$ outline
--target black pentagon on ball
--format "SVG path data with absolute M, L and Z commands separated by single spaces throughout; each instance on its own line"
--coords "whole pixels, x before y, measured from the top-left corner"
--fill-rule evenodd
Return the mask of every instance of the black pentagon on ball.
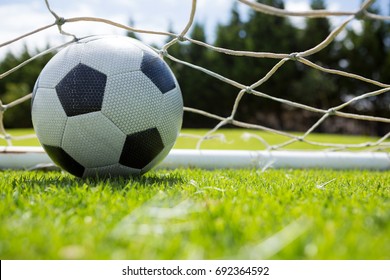
M 119 163 L 125 166 L 133 168 L 141 169 L 148 165 L 164 148 L 164 145 L 159 132 L 156 128 L 151 128 L 146 130 L 127 135 L 123 149 L 120 158 Z
M 163 94 L 175 88 L 175 83 L 172 75 L 168 67 L 163 60 L 158 57 L 151 54 L 145 51 L 143 57 L 141 64 L 141 70 L 158 88 Z
M 105 89 L 107 77 L 106 75 L 84 64 L 80 63 L 67 73 L 67 74 L 58 84 L 55 88 L 58 96 L 66 115 L 70 117 L 97 111 L 101 110 Z
M 78 177 L 82 177 L 85 170 L 85 168 L 75 160 L 67 153 L 61 148 L 59 147 L 47 145 L 42 144 L 43 147 L 46 152 L 50 157 L 56 164 L 70 173 Z

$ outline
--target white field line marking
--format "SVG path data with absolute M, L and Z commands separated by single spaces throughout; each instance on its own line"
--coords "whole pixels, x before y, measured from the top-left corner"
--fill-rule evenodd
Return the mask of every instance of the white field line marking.
M 275 234 L 256 245 L 247 245 L 243 247 L 240 251 L 240 258 L 251 259 L 269 259 L 306 232 L 310 227 L 311 223 L 308 219 L 301 217 L 291 223 Z
M 139 207 L 135 209 L 128 215 L 123 218 L 114 228 L 111 233 L 113 238 L 121 239 L 125 239 L 140 235 L 160 235 L 166 233 L 178 232 L 192 230 L 195 226 L 194 221 L 186 221 L 189 215 L 195 212 L 200 212 L 200 206 L 188 199 L 180 201 L 160 193 L 156 195 Z M 167 205 L 174 205 L 172 206 L 165 206 Z
M 316 187 L 316 188 L 320 189 L 324 189 L 325 186 L 331 183 L 337 179 L 335 178 L 333 178 L 333 179 L 321 184 L 317 184 Z

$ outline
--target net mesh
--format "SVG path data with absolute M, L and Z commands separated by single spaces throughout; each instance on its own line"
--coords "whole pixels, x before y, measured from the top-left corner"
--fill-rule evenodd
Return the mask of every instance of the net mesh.
M 370 0 L 365 0 L 357 11 L 349 11 L 310 10 L 301 12 L 288 11 L 253 1 L 241 0 L 236 1 L 241 5 L 249 7 L 259 13 L 269 14 L 278 17 L 300 17 L 313 18 L 340 17 L 344 19 L 324 40 L 314 47 L 301 52 L 285 53 L 274 53 L 258 51 L 243 51 L 218 47 L 204 41 L 195 40 L 188 35 L 189 31 L 194 24 L 194 20 L 197 13 L 197 1 L 193 0 L 187 23 L 180 33 L 139 29 L 103 18 L 89 17 L 82 17 L 64 18 L 51 9 L 49 1 L 45 1 L 48 12 L 54 17 L 54 22 L 22 35 L 9 41 L 0 44 L 0 48 L 14 44 L 38 33 L 48 29 L 57 27 L 60 35 L 69 38 L 65 44 L 53 47 L 30 58 L 13 68 L 0 74 L 0 80 L 16 71 L 31 61 L 51 52 L 58 50 L 78 40 L 77 35 L 66 32 L 67 23 L 84 22 L 92 22 L 103 23 L 130 32 L 151 34 L 157 36 L 171 36 L 171 40 L 159 49 L 155 49 L 163 58 L 204 73 L 236 88 L 237 92 L 234 103 L 229 116 L 223 116 L 196 108 L 184 107 L 185 113 L 198 114 L 217 121 L 217 125 L 202 135 L 181 134 L 182 137 L 192 137 L 198 139 L 196 148 L 200 148 L 205 141 L 220 136 L 219 129 L 227 125 L 237 127 L 265 131 L 287 137 L 283 143 L 271 144 L 256 133 L 244 133 L 244 138 L 256 138 L 264 145 L 266 150 L 275 150 L 288 149 L 293 143 L 302 142 L 327 149 L 342 150 L 350 150 L 389 151 L 390 145 L 390 131 L 375 141 L 356 143 L 326 143 L 312 140 L 308 137 L 323 123 L 329 118 L 353 119 L 368 122 L 390 123 L 390 118 L 360 114 L 348 113 L 344 109 L 359 101 L 390 93 L 390 85 L 385 83 L 356 74 L 337 69 L 326 68 L 309 60 L 310 56 L 317 53 L 326 48 L 333 42 L 340 33 L 344 31 L 349 23 L 355 20 L 372 20 L 389 21 L 390 17 L 369 12 L 369 7 L 376 1 Z M 376 90 L 360 94 L 337 106 L 325 109 L 321 109 L 267 94 L 257 90 L 261 85 L 265 83 L 281 69 L 289 61 L 294 61 L 320 72 L 340 76 L 346 79 L 354 79 L 375 86 Z M 180 59 L 171 55 L 169 51 L 171 47 L 182 42 L 186 42 L 229 56 L 235 56 L 252 57 L 258 59 L 272 59 L 276 62 L 270 71 L 253 84 L 244 84 L 229 78 L 198 65 Z M 236 118 L 236 114 L 244 95 L 253 95 L 261 99 L 268 99 L 288 107 L 318 114 L 318 120 L 302 134 L 292 133 L 257 124 L 242 122 Z M 30 93 L 5 104 L 0 99 L 0 139 L 6 140 L 6 145 L 13 146 L 17 140 L 35 137 L 34 135 L 11 136 L 5 127 L 3 119 L 8 110 L 32 98 Z

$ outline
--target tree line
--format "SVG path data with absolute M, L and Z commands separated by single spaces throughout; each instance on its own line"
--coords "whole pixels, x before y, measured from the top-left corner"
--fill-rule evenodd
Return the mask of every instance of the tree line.
M 304 51 L 315 46 L 324 40 L 332 30 L 331 21 L 326 18 L 315 19 L 307 18 L 303 26 L 298 27 L 288 18 L 277 17 L 251 11 L 244 17 L 239 11 L 236 3 L 231 9 L 229 22 L 216 25 L 215 40 L 211 43 L 216 46 L 236 50 L 281 53 L 290 53 Z M 390 83 L 390 22 L 368 19 L 359 21 L 362 27 L 358 30 L 350 27 L 327 47 L 319 52 L 308 57 L 309 60 L 325 68 L 338 69 L 386 83 Z M 256 89 L 267 94 L 322 109 L 327 109 L 341 104 L 356 96 L 378 89 L 379 87 L 353 79 L 325 73 L 292 60 L 286 63 L 268 80 Z M 262 78 L 278 61 L 274 59 L 232 56 L 216 52 L 184 41 L 174 45 L 168 49 L 170 55 L 193 64 L 198 65 L 245 85 L 250 85 Z M 227 118 L 231 113 L 238 89 L 206 74 L 184 65 L 167 60 L 176 76 L 181 87 L 185 106 L 204 110 Z M 300 131 L 306 130 L 319 119 L 321 115 L 291 107 L 275 101 L 246 94 L 240 103 L 235 119 L 250 123 L 259 124 L 281 130 Z M 52 55 L 46 55 L 36 60 L 0 81 L 0 99 L 5 103 L 31 91 L 40 71 Z M 331 117 L 315 131 L 333 133 L 355 133 L 371 135 L 383 135 L 390 130 L 389 124 L 361 121 Z M 390 114 L 390 97 L 388 93 L 358 101 L 342 110 L 346 112 L 389 118 Z M 12 109 L 6 113 L 4 122 L 7 127 L 31 127 L 30 111 L 27 103 Z M 189 112 L 184 115 L 183 127 L 212 127 L 217 122 Z M 17 56 L 8 53 L 0 64 L 1 74 L 29 57 L 29 53 L 26 48 L 21 55 Z M 189 35 L 191 38 L 205 42 L 210 42 L 203 24 L 196 21 Z M 280 8 L 284 8 L 284 0 L 266 0 L 261 2 Z M 311 5 L 312 9 L 326 9 L 324 0 L 312 0 Z M 379 13 L 379 7 L 371 6 L 371 12 Z M 136 34 L 129 33 L 127 35 L 138 38 Z

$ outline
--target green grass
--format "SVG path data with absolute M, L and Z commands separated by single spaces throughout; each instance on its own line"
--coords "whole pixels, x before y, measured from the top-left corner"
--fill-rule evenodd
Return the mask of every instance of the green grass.
M 359 171 L 341 172 L 321 170 L 269 170 L 261 174 L 256 170 L 230 170 L 208 171 L 194 170 L 153 171 L 137 179 L 80 180 L 64 173 L 36 171 L 32 172 L 10 171 L 1 173 L 0 190 L 0 259 L 185 259 L 264 258 L 279 259 L 390 259 L 390 172 L 363 172 Z M 266 240 L 273 236 L 279 236 L 279 247 L 273 248 Z M 286 234 L 277 235 L 283 228 Z M 332 181 L 323 187 L 319 185 Z
M 252 258 L 281 259 L 390 259 L 390 172 L 314 170 L 222 170 L 208 171 L 196 169 L 154 170 L 141 177 L 98 180 L 87 179 L 83 180 L 59 171 L 0 171 L 0 259 L 248 259 Z M 240 131 L 228 131 L 227 140 L 234 139 Z M 181 139 L 176 147 L 186 147 L 191 144 Z M 246 149 L 252 149 L 257 143 L 245 143 Z M 242 140 L 236 139 L 234 146 Z M 329 139 L 336 136 L 322 136 Z M 214 147 L 222 148 L 220 143 Z
M 213 134 L 215 138 L 203 142 L 200 148 L 207 149 L 236 149 L 259 150 L 265 149 L 266 147 L 262 142 L 254 138 L 246 140 L 242 138 L 243 134 L 248 132 L 261 137 L 270 145 L 279 145 L 291 139 L 288 137 L 260 131 L 239 129 L 220 129 L 217 133 Z M 338 144 L 356 144 L 370 142 L 374 142 L 378 140 L 377 138 L 366 136 L 350 136 L 312 133 L 305 139 L 314 142 L 322 142 Z M 174 148 L 179 149 L 194 149 L 199 139 L 187 137 L 179 137 Z M 324 149 L 324 147 L 313 145 L 298 141 L 286 147 L 288 149 Z M 35 146 L 39 145 L 38 139 L 31 139 L 14 141 L 13 144 L 17 146 Z M 184 129 L 181 133 L 188 135 L 195 135 L 200 136 L 204 135 L 209 131 L 206 129 Z M 35 133 L 32 129 L 15 129 L 8 132 L 13 136 L 18 136 Z M 6 141 L 0 138 L 0 145 L 6 145 Z M 219 135 L 224 135 L 225 140 L 221 141 Z M 304 134 L 302 133 L 298 134 L 294 134 L 300 136 Z
M 262 142 L 255 138 L 243 139 L 243 134 L 249 133 L 260 137 L 270 145 L 279 145 L 292 139 L 289 137 L 256 130 L 238 129 L 221 129 L 212 135 L 217 136 L 202 143 L 201 148 L 206 149 L 233 149 L 262 150 L 267 148 Z M 378 138 L 366 136 L 349 136 L 333 134 L 326 134 L 312 133 L 304 139 L 313 142 L 318 142 L 336 144 L 359 144 L 369 142 L 376 142 Z M 180 137 L 177 142 L 175 148 L 184 149 L 194 149 L 198 140 L 197 138 Z M 287 149 L 299 149 L 310 150 L 325 149 L 326 147 L 314 145 L 303 142 L 297 141 L 285 147 Z M 181 132 L 185 134 L 204 135 L 209 131 L 205 129 L 186 129 Z M 301 136 L 305 133 L 292 133 L 293 135 Z M 218 135 L 222 135 L 225 137 L 222 141 Z

